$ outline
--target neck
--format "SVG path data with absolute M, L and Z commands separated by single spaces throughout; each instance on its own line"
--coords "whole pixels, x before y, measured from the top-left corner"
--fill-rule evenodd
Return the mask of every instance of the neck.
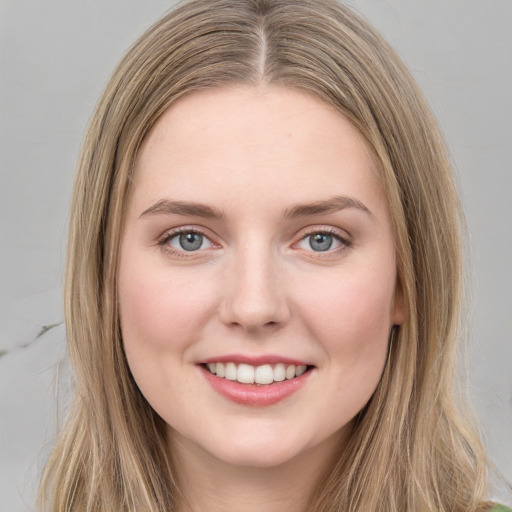
M 179 512 L 253 512 L 264 510 L 268 512 L 295 512 L 305 510 L 308 499 L 319 479 L 333 462 L 333 454 L 337 453 L 340 445 L 338 436 L 325 441 L 323 446 L 304 452 L 285 462 L 276 466 L 255 467 L 230 464 L 217 458 L 173 431 L 171 449 L 180 489 L 181 500 L 178 508 Z

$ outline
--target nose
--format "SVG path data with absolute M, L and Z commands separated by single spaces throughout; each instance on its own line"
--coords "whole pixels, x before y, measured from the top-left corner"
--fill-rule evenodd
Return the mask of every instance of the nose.
M 226 270 L 222 304 L 220 308 L 220 318 L 227 325 L 240 327 L 249 332 L 253 332 L 261 330 L 276 329 L 283 326 L 288 320 L 290 316 L 289 306 L 276 259 L 268 248 L 257 249 L 248 247 L 236 257 Z

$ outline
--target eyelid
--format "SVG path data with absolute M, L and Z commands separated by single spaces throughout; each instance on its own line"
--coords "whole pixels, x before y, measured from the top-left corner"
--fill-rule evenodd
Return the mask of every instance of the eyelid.
M 180 227 L 173 228 L 166 231 L 157 239 L 157 244 L 161 249 L 161 250 L 167 254 L 185 258 L 197 257 L 206 250 L 213 248 L 219 248 L 220 245 L 212 240 L 213 236 L 208 234 L 208 230 L 194 226 L 178 226 Z M 202 236 L 209 241 L 210 247 L 193 251 L 181 250 L 168 244 L 169 241 L 178 236 L 185 233 L 194 233 Z
M 329 249 L 325 251 L 315 251 L 312 249 L 306 249 L 298 248 L 301 250 L 315 255 L 315 257 L 327 257 L 344 251 L 352 247 L 353 245 L 352 237 L 345 231 L 331 226 L 311 226 L 302 231 L 297 241 L 291 246 L 294 248 L 300 243 L 310 236 L 317 234 L 328 234 L 337 240 L 342 246 L 333 249 Z
M 204 228 L 191 225 L 186 225 L 170 229 L 164 232 L 157 240 L 157 244 L 164 253 L 183 258 L 191 258 L 198 257 L 208 250 L 221 248 L 222 245 L 214 241 L 215 236 L 210 235 L 210 230 Z M 312 255 L 317 258 L 326 258 L 342 252 L 352 247 L 353 243 L 351 235 L 344 230 L 330 226 L 323 226 L 310 226 L 302 230 L 296 242 L 292 243 L 292 248 L 301 250 Z M 181 250 L 168 244 L 169 240 L 184 233 L 195 233 L 201 235 L 209 241 L 211 247 L 191 251 Z M 313 234 L 327 234 L 333 237 L 340 243 L 340 247 L 323 251 L 316 251 L 312 249 L 299 248 L 297 245 Z

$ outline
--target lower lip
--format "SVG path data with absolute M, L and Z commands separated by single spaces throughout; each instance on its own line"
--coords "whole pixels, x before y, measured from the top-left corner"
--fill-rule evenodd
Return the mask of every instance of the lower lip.
M 201 371 L 208 382 L 213 388 L 218 393 L 231 401 L 242 405 L 260 407 L 272 405 L 277 403 L 285 399 L 301 389 L 305 385 L 313 370 L 310 370 L 298 377 L 280 382 L 275 382 L 269 385 L 243 384 L 238 382 L 225 379 L 214 375 L 204 368 L 200 367 Z

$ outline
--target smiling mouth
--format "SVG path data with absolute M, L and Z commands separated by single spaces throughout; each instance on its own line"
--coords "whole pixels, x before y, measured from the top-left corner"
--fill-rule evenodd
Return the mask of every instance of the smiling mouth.
M 228 362 L 224 363 L 220 362 L 210 362 L 201 365 L 210 373 L 220 378 L 245 384 L 269 385 L 274 383 L 293 379 L 302 375 L 313 368 L 312 366 L 279 363 L 274 365 L 268 364 L 257 366 L 242 363 Z

